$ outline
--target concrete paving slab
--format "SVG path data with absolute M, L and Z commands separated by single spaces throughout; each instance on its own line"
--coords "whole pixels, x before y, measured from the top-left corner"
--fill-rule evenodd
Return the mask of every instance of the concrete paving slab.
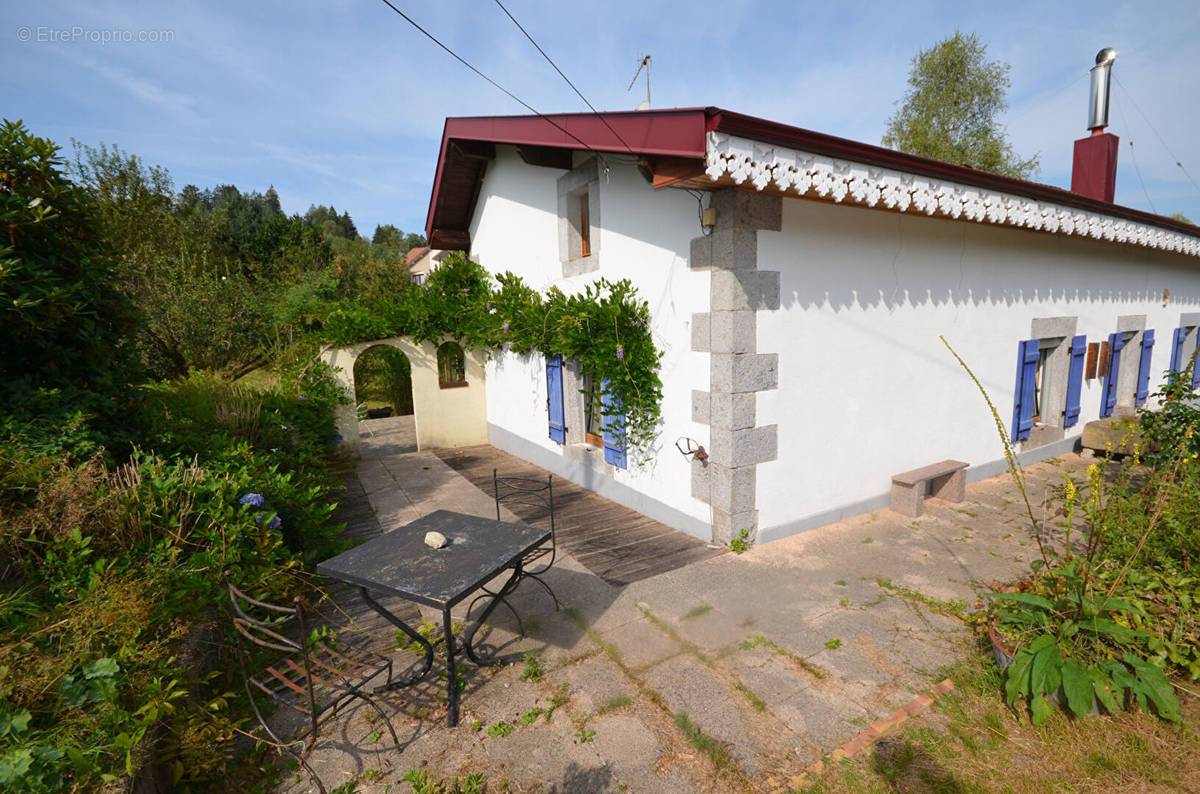
M 815 760 L 823 754 L 831 751 L 863 730 L 870 722 L 870 714 L 866 709 L 838 693 L 815 687 L 811 687 L 797 692 L 783 702 L 772 707 L 773 713 L 796 735 L 803 741 L 797 743 L 807 749 L 809 760 Z
M 647 671 L 644 676 L 645 683 L 657 692 L 672 713 L 686 715 L 701 731 L 726 745 L 734 761 L 745 775 L 753 776 L 765 768 L 766 761 L 788 745 L 783 736 L 765 726 L 754 726 L 755 713 L 742 694 L 733 690 L 710 670 L 689 656 L 680 656 L 663 662 Z
M 609 714 L 598 718 L 589 723 L 589 728 L 595 731 L 594 743 L 596 751 L 612 771 L 616 790 L 635 792 L 651 792 L 670 791 L 689 792 L 695 790 L 686 779 L 672 783 L 671 776 L 646 775 L 647 770 L 655 770 L 665 749 L 656 729 L 644 723 L 633 712 Z
M 646 618 L 642 618 L 601 633 L 602 637 L 618 654 L 624 665 L 631 670 L 640 670 L 685 652 L 683 648 Z
M 581 719 L 595 714 L 598 710 L 620 708 L 621 702 L 631 702 L 637 694 L 635 686 L 616 663 L 602 653 L 575 663 L 566 665 L 548 672 L 543 679 L 551 691 L 558 692 L 565 683 L 570 697 L 568 711 Z
M 562 728 L 542 722 L 516 728 L 507 736 L 484 737 L 483 748 L 488 764 L 489 778 L 497 781 L 503 778 L 522 781 L 527 791 L 556 792 L 604 792 L 614 790 L 613 773 L 597 752 L 593 742 L 579 742 L 573 734 L 573 725 Z

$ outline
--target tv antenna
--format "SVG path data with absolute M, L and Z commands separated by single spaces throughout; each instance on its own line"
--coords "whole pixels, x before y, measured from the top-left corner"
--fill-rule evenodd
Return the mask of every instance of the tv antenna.
M 631 91 L 635 83 L 643 68 L 645 69 L 646 75 L 646 100 L 638 105 L 638 110 L 649 110 L 651 106 L 651 98 L 650 75 L 651 56 L 647 54 L 640 59 L 638 69 L 630 83 L 627 92 Z

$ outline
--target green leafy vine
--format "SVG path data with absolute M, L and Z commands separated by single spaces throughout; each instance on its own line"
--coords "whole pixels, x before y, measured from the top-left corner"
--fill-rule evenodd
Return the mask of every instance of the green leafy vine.
M 649 308 L 629 280 L 610 281 L 602 278 L 572 296 L 553 286 L 541 293 L 527 285 L 522 278 L 508 271 L 493 277 L 481 266 L 459 253 L 452 253 L 422 286 L 401 282 L 388 300 L 369 306 L 353 303 L 338 304 L 325 320 L 322 328 L 327 341 L 340 346 L 396 336 L 409 336 L 418 341 L 452 338 L 465 347 L 523 354 L 538 353 L 576 359 L 584 372 L 605 383 L 602 398 L 615 400 L 623 409 L 624 423 L 610 426 L 619 435 L 624 434 L 625 446 L 636 462 L 644 463 L 652 450 L 661 416 L 662 383 L 658 373 L 662 355 L 651 334 Z

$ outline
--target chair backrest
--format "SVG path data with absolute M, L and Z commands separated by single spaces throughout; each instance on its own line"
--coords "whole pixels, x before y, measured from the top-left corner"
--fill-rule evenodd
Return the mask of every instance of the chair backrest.
M 548 519 L 551 536 L 551 544 L 555 543 L 555 512 L 552 475 L 548 475 L 546 480 L 519 476 L 500 476 L 495 468 L 493 474 L 497 521 L 501 520 L 501 509 L 502 505 L 510 509 L 515 506 L 522 506 L 527 509 L 511 510 L 525 521 L 531 523 Z
M 247 641 L 255 647 L 280 651 L 287 654 L 300 653 L 303 661 L 304 694 L 306 695 L 315 730 L 317 711 L 307 640 L 307 632 L 300 598 L 296 596 L 291 606 L 282 606 L 261 601 L 248 596 L 233 584 L 231 573 L 227 569 L 224 573 L 231 606 L 231 617 L 238 636 L 237 650 L 247 690 L 253 706 L 253 695 L 250 690 L 249 656 L 242 641 Z M 300 640 L 292 639 L 284 634 L 294 624 L 298 628 Z

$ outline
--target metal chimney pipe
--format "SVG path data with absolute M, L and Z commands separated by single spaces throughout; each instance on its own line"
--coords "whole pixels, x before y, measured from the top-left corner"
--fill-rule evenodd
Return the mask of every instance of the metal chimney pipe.
M 1094 134 L 1100 134 L 1109 122 L 1109 104 L 1111 84 L 1111 73 L 1112 65 L 1117 56 L 1117 51 L 1107 46 L 1096 55 L 1096 65 L 1090 70 L 1091 78 L 1091 86 L 1088 128 Z

